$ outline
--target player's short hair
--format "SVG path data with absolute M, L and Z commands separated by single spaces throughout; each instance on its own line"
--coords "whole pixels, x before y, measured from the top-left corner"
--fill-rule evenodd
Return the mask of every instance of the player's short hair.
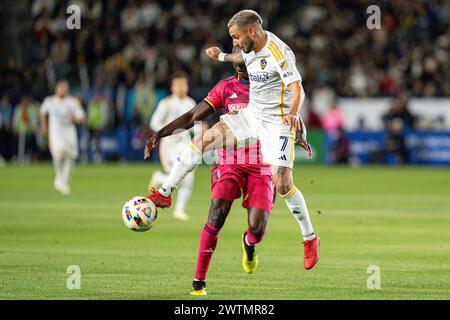
M 69 86 L 69 82 L 65 79 L 59 79 L 56 83 L 56 85 L 63 84 L 67 86 L 68 88 Z
M 242 10 L 233 15 L 233 17 L 229 20 L 228 24 L 228 28 L 229 28 L 234 25 L 238 27 L 238 28 L 242 28 L 248 26 L 252 24 L 257 24 L 262 25 L 263 21 L 259 14 L 256 11 L 247 9 L 246 10 Z
M 188 74 L 183 71 L 177 71 L 175 72 L 174 72 L 171 78 L 171 82 L 173 82 L 173 80 L 178 79 L 186 79 L 184 80 L 189 81 L 189 77 Z

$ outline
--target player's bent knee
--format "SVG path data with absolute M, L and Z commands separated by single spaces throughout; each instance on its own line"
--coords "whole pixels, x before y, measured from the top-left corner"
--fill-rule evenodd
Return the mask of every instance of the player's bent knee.
M 280 178 L 276 183 L 276 189 L 281 196 L 285 195 L 292 189 L 293 185 L 294 184 L 290 181 L 280 181 Z
M 293 185 L 292 170 L 289 168 L 279 166 L 281 167 L 276 167 L 273 174 L 273 180 L 277 191 L 280 195 L 284 195 L 286 194 L 292 189 Z
M 269 214 L 269 212 L 264 211 L 260 209 L 258 209 L 252 208 L 250 214 L 249 225 L 248 223 L 249 228 L 248 230 L 250 231 L 253 244 L 254 243 L 258 243 L 262 241 L 266 232 L 266 225 L 268 220 Z
M 210 210 L 208 218 L 208 223 L 215 227 L 220 229 L 223 225 L 230 210 L 231 205 L 230 205 L 228 201 L 217 199 L 213 199 L 211 202 Z

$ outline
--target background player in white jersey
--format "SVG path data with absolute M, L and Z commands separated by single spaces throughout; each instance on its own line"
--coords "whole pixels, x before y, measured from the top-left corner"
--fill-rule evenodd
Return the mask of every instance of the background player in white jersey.
M 161 100 L 157 107 L 155 112 L 150 121 L 150 128 L 156 132 L 194 107 L 196 103 L 192 98 L 187 95 L 189 88 L 187 75 L 182 72 L 177 72 L 172 76 L 171 87 L 171 95 Z M 191 139 L 189 131 L 184 131 L 175 135 L 167 137 L 161 140 L 159 151 L 160 160 L 166 174 L 159 171 L 155 171 L 149 184 L 149 191 L 158 185 L 162 185 L 170 172 L 178 156 L 186 146 L 189 146 Z M 174 212 L 174 217 L 181 220 L 188 220 L 189 216 L 186 214 L 185 209 L 187 202 L 191 196 L 194 177 L 194 173 L 190 172 L 184 179 L 180 187 L 178 194 Z
M 277 190 L 300 225 L 304 242 L 304 266 L 308 271 L 319 261 L 319 248 L 320 240 L 313 230 L 305 200 L 302 194 L 293 184 L 293 171 L 295 131 L 303 129 L 299 113 L 305 95 L 302 87 L 300 74 L 297 69 L 294 55 L 287 45 L 272 33 L 263 30 L 261 17 L 254 10 L 242 10 L 231 18 L 228 25 L 230 35 L 242 49 L 242 53 L 224 54 L 216 47 L 206 49 L 206 53 L 213 59 L 239 64 L 245 62 L 249 74 L 250 86 L 250 100 L 247 108 L 236 112 L 223 115 L 220 122 L 204 133 L 201 139 L 194 140 L 194 145 L 183 152 L 178 163 L 158 192 L 152 194 L 148 197 L 160 207 L 167 206 L 170 194 L 182 178 L 201 161 L 202 153 L 211 148 L 222 146 L 231 147 L 230 141 L 234 145 L 255 136 L 260 141 L 263 160 L 272 166 L 273 179 Z M 147 152 L 154 147 L 154 142 L 148 141 Z M 305 136 L 303 140 L 306 140 L 306 130 L 301 130 Z M 226 139 L 217 139 L 219 136 Z
M 54 187 L 63 194 L 70 194 L 70 178 L 73 167 L 78 156 L 78 143 L 76 125 L 81 125 L 85 119 L 85 113 L 78 99 L 69 95 L 69 85 L 67 81 L 61 80 L 56 85 L 55 90 L 55 94 L 44 99 L 40 109 L 40 117 L 41 129 L 44 134 L 48 134 L 49 142 L 49 149 L 52 156 L 55 173 Z

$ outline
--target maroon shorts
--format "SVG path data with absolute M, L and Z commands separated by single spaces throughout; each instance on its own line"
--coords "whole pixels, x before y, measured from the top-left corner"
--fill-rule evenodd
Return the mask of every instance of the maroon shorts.
M 222 199 L 232 202 L 243 195 L 243 201 L 242 206 L 245 208 L 256 208 L 270 212 L 272 209 L 275 198 L 274 195 L 274 190 L 270 173 L 270 167 L 254 165 L 241 165 L 232 164 L 228 165 L 217 165 L 213 167 L 211 177 L 211 182 L 212 199 Z

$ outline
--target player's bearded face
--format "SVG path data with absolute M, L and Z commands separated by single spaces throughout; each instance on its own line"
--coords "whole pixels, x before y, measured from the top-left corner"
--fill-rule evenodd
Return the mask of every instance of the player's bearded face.
M 253 51 L 254 47 L 254 41 L 251 37 L 248 29 L 241 29 L 235 26 L 231 26 L 229 30 L 230 35 L 233 39 L 233 43 L 238 46 L 242 48 L 242 50 L 246 53 Z
M 251 38 L 247 36 L 244 43 L 241 46 L 242 48 L 245 53 L 248 53 L 254 50 L 254 42 Z

